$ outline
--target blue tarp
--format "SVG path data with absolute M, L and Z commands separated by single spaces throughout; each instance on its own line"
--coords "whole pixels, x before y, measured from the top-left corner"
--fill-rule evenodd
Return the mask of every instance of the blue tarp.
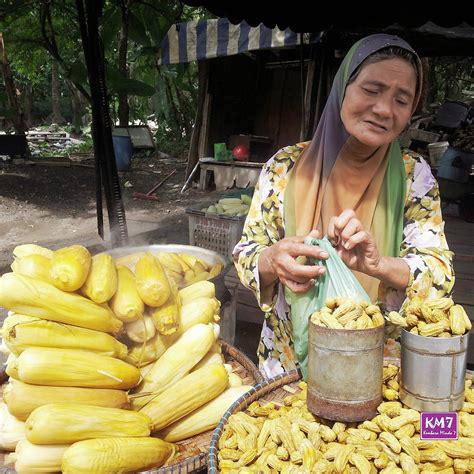
M 317 43 L 320 39 L 320 34 L 305 33 L 301 35 L 289 29 L 281 30 L 277 27 L 271 29 L 261 24 L 256 27 L 251 27 L 245 20 L 237 25 L 231 24 L 227 18 L 191 21 L 176 24 L 172 26 L 163 40 L 158 57 L 158 65 L 182 63 L 238 54 L 247 51 L 295 46 L 301 44 L 301 37 L 304 44 Z

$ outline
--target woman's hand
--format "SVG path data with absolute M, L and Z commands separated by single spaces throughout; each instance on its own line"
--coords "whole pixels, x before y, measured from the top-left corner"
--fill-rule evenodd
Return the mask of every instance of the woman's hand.
M 319 259 L 328 259 L 328 254 L 317 246 L 309 245 L 304 244 L 304 237 L 291 237 L 285 238 L 269 247 L 262 252 L 259 258 L 259 271 L 262 288 L 266 287 L 278 279 L 291 290 L 296 293 L 305 293 L 314 283 L 315 279 L 325 272 L 325 268 L 320 266 L 310 265 L 305 265 L 297 262 L 296 258 L 301 256 Z M 317 231 L 312 231 L 309 236 L 319 238 L 319 232 Z
M 345 209 L 339 216 L 331 218 L 328 227 L 328 236 L 343 261 L 349 268 L 366 274 L 372 276 L 376 276 L 380 269 L 381 258 L 376 245 L 374 238 L 362 225 L 359 219 L 357 219 L 354 211 L 350 209 Z

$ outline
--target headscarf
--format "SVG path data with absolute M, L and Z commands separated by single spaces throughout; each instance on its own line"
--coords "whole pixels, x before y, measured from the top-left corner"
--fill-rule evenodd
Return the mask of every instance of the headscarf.
M 376 34 L 362 39 L 353 45 L 344 59 L 336 75 L 325 107 L 312 140 L 304 150 L 290 173 L 284 199 L 285 221 L 285 236 L 304 236 L 316 228 L 326 233 L 329 218 L 347 208 L 354 208 L 357 216 L 374 237 L 381 255 L 386 256 L 398 256 L 403 234 L 403 220 L 406 183 L 406 179 L 400 147 L 397 140 L 377 150 L 374 156 L 362 163 L 351 160 L 338 159 L 340 151 L 349 137 L 341 119 L 341 108 L 348 81 L 363 61 L 372 54 L 384 48 L 393 46 L 405 49 L 414 55 L 417 67 L 417 86 L 412 113 L 415 109 L 420 96 L 422 80 L 421 62 L 412 47 L 402 39 L 394 35 Z M 354 272 L 359 281 L 372 299 L 376 299 L 379 281 L 369 276 Z M 343 177 L 346 183 L 345 191 L 341 191 L 340 183 Z M 353 183 L 353 189 L 348 193 L 347 182 Z

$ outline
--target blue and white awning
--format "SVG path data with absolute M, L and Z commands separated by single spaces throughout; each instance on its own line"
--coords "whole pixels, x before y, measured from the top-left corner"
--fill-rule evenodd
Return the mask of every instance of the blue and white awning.
M 301 35 L 296 33 L 289 29 L 281 30 L 276 27 L 271 29 L 262 24 L 256 27 L 251 27 L 245 20 L 237 25 L 231 24 L 227 18 L 191 21 L 176 24 L 171 27 L 162 42 L 158 57 L 158 64 L 161 65 L 182 63 L 238 54 L 246 51 L 287 47 L 301 44 Z M 303 33 L 303 44 L 315 43 L 319 41 L 320 35 Z

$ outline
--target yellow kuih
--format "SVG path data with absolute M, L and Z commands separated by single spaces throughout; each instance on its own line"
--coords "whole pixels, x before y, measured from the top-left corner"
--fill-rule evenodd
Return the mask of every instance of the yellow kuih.
M 114 295 L 117 289 L 117 272 L 113 258 L 109 255 L 104 253 L 92 257 L 92 261 L 90 269 L 84 284 L 81 290 L 83 294 L 92 300 L 97 303 L 105 303 Z
M 148 415 L 152 420 L 152 432 L 159 431 L 187 415 L 211 400 L 215 398 L 225 390 L 228 384 L 228 375 L 225 367 L 221 364 L 212 364 L 204 367 L 186 376 L 149 402 L 139 411 Z
M 72 245 L 72 246 L 59 249 L 55 251 L 51 260 L 51 265 L 49 275 L 50 279 L 54 286 L 64 291 L 72 292 L 77 290 L 82 287 L 88 275 L 91 264 L 91 256 L 89 252 L 85 247 L 78 245 Z
M 116 437 L 145 437 L 150 435 L 151 420 L 147 415 L 137 412 L 113 408 L 100 407 L 70 403 L 52 403 L 40 407 L 34 410 L 26 421 L 26 436 L 29 441 L 36 444 L 59 444 L 72 443 L 86 439 Z
M 129 408 L 130 404 L 128 394 L 124 391 L 120 390 L 91 388 L 48 386 L 27 384 L 10 378 L 10 382 L 4 387 L 4 399 L 8 407 L 9 412 L 19 419 L 25 421 L 34 409 L 50 403 L 65 402 L 115 408 Z
M 33 278 L 39 279 L 45 281 L 50 282 L 49 275 L 50 268 L 51 264 L 51 259 L 43 255 L 37 254 L 33 254 L 29 255 L 25 255 L 24 257 L 15 259 L 11 266 L 13 272 Z
M 58 322 L 13 313 L 5 319 L 2 330 L 2 336 L 8 348 L 16 355 L 18 355 L 29 347 L 50 347 L 76 349 L 80 349 L 95 352 L 99 354 L 115 357 L 122 359 L 126 357 L 128 351 L 127 347 L 112 336 L 106 333 L 102 332 L 70 325 L 57 323 Z
M 6 462 L 15 462 L 15 470 L 17 474 L 39 474 L 60 472 L 63 455 L 70 445 L 36 445 L 31 443 L 24 439 L 18 443 L 15 453 L 8 454 Z
M 13 312 L 55 321 L 114 334 L 119 332 L 124 324 L 116 318 L 108 307 L 96 304 L 88 299 L 79 295 L 62 291 L 43 281 L 12 273 L 6 273 L 0 279 L 0 305 Z
M 117 268 L 117 290 L 110 302 L 110 306 L 116 317 L 124 322 L 130 322 L 138 320 L 144 314 L 144 304 L 138 293 L 136 286 L 134 273 L 128 268 L 126 266 L 118 265 Z
M 147 252 L 144 256 L 139 259 L 135 268 L 137 290 L 144 303 L 153 307 L 158 307 L 165 303 L 168 299 L 171 291 L 168 279 L 161 264 L 151 253 Z
M 142 471 L 161 466 L 168 462 L 174 457 L 176 450 L 174 445 L 157 438 L 145 437 L 143 438 L 116 438 L 92 439 L 78 442 L 72 445 L 64 454 L 62 464 L 62 474 L 123 473 Z
M 140 371 L 135 367 L 119 359 L 79 350 L 50 348 L 27 348 L 16 360 L 12 360 L 7 366 L 7 374 L 11 377 L 26 383 L 43 385 L 121 389 L 126 390 L 136 386 L 141 378 Z

